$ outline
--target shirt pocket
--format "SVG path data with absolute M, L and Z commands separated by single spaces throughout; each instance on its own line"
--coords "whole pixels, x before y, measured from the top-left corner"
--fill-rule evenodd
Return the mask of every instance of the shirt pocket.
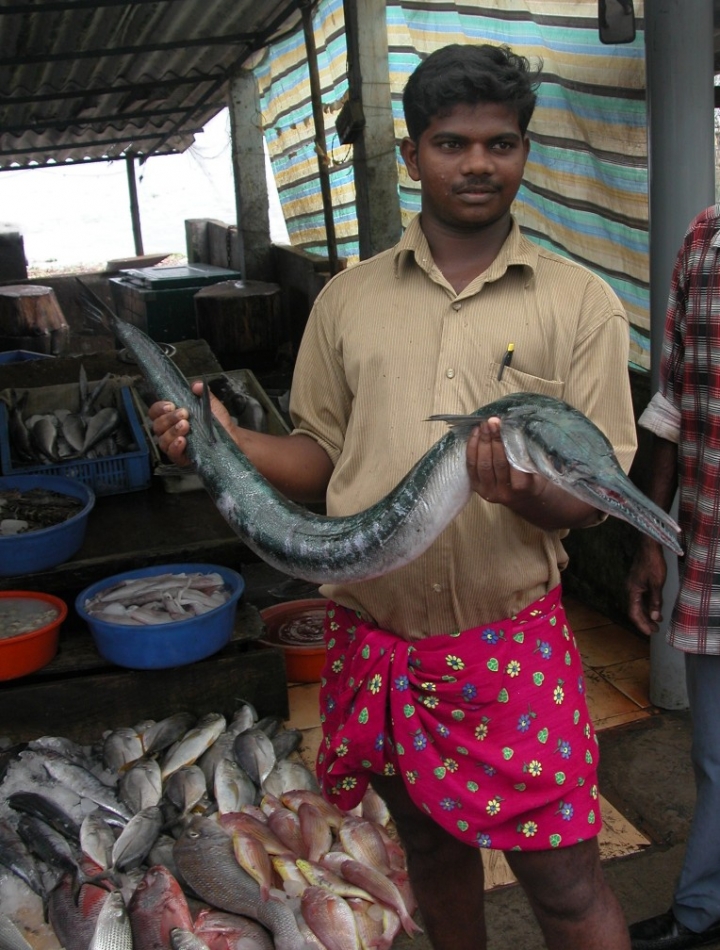
M 529 374 L 514 368 L 510 365 L 503 368 L 501 362 L 497 361 L 491 364 L 487 386 L 487 402 L 491 402 L 501 397 L 517 392 L 537 393 L 558 399 L 562 399 L 564 391 L 564 381 L 555 379 L 551 380 Z

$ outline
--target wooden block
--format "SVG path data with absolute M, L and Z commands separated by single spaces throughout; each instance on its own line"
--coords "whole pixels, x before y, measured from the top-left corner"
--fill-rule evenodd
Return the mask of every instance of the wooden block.
M 38 352 L 57 354 L 67 349 L 70 329 L 57 300 L 54 290 L 50 287 L 33 284 L 0 286 L 0 335 L 11 341 L 25 340 L 30 341 L 20 348 L 30 349 Z

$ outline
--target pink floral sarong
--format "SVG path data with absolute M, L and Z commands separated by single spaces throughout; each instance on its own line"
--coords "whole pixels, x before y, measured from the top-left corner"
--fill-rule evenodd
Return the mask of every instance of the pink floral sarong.
M 559 586 L 514 617 L 450 635 L 439 635 L 410 643 L 361 619 L 357 613 L 329 602 L 325 622 L 327 655 L 321 680 L 320 707 L 323 735 L 316 771 L 326 797 L 346 810 L 357 806 L 367 788 L 370 773 L 401 776 L 414 803 L 450 833 L 469 845 L 502 850 L 540 850 L 571 845 L 597 835 L 601 827 L 597 782 L 597 742 L 586 704 L 582 663 L 561 602 Z

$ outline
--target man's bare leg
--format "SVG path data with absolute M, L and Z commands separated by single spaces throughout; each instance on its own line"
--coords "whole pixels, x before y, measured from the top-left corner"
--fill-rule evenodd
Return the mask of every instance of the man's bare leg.
M 487 943 L 484 913 L 484 874 L 480 850 L 464 844 L 445 831 L 420 810 L 411 800 L 401 778 L 373 775 L 371 780 L 374 788 L 386 802 L 407 855 L 409 877 L 422 917 L 422 924 L 435 950 L 485 950 Z
M 505 856 L 513 872 L 523 887 L 544 935 L 548 950 L 631 950 L 627 924 L 619 904 L 607 883 L 601 868 L 597 840 L 594 838 L 571 847 L 546 851 L 506 852 Z

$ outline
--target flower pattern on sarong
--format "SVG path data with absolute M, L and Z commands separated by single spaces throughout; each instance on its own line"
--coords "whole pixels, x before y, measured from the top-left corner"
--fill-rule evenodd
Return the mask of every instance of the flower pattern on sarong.
M 458 839 L 481 848 L 531 850 L 567 846 L 600 833 L 597 775 L 597 741 L 587 708 L 582 662 L 564 612 L 559 586 L 516 616 L 459 633 L 441 634 L 410 643 L 363 620 L 357 613 L 329 602 L 325 622 L 327 653 L 320 693 L 323 740 L 318 754 L 317 771 L 325 795 L 345 810 L 357 806 L 367 788 L 370 773 L 401 776 L 415 804 Z

